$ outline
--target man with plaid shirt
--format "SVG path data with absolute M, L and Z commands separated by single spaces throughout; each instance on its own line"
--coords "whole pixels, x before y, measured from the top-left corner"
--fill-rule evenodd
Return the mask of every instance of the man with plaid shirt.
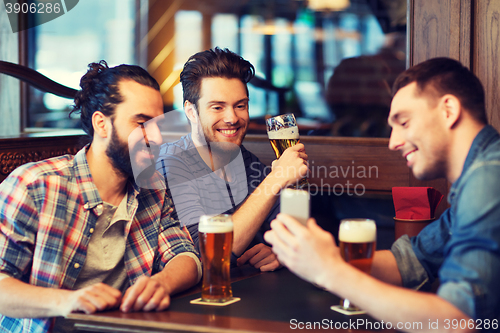
M 76 97 L 74 111 L 80 112 L 82 125 L 91 142 L 75 155 L 67 155 L 24 165 L 15 170 L 0 186 L 0 331 L 23 332 L 68 331 L 68 323 L 60 318 L 74 311 L 89 313 L 119 307 L 123 312 L 163 310 L 169 306 L 171 294 L 181 291 L 197 283 L 201 276 L 200 262 L 192 243 L 172 217 L 173 207 L 171 199 L 167 196 L 163 177 L 155 172 L 154 165 L 161 142 L 158 120 L 163 116 L 163 105 L 157 82 L 141 67 L 124 65 L 109 68 L 105 62 L 89 64 L 89 72 L 82 77 L 81 88 Z

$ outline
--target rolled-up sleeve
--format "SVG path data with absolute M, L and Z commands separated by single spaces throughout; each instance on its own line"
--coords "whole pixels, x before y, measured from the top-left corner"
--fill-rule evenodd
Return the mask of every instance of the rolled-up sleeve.
M 396 259 L 397 265 L 402 279 L 402 283 L 404 287 L 418 290 L 429 284 L 429 276 L 416 256 L 413 250 L 410 238 L 406 235 L 402 235 L 391 247 L 391 251 Z
M 161 255 L 161 269 L 170 262 L 171 259 L 178 255 L 187 255 L 192 258 L 196 262 L 198 274 L 198 278 L 201 278 L 201 262 L 199 259 L 199 254 L 196 250 L 195 247 L 188 234 L 186 234 L 180 226 L 180 222 L 172 217 L 174 208 L 173 207 L 171 199 L 167 197 L 162 211 L 161 226 L 162 229 L 159 234 L 159 251 Z

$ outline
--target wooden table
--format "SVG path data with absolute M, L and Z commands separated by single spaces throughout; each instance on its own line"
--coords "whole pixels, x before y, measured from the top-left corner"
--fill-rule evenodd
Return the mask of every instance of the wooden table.
M 200 297 L 199 287 L 193 289 L 172 299 L 169 310 L 156 313 L 123 313 L 119 311 L 109 311 L 89 315 L 77 313 L 68 315 L 68 319 L 75 323 L 75 327 L 84 332 L 222 332 L 294 332 L 303 330 L 309 332 L 323 332 L 330 329 L 337 329 L 341 331 L 353 331 L 353 328 L 362 331 L 369 331 L 386 327 L 374 319 L 366 315 L 346 316 L 331 310 L 329 306 L 339 304 L 339 298 L 300 279 L 286 269 L 281 269 L 275 272 L 259 273 L 250 268 L 232 270 L 233 287 L 233 295 L 242 298 L 239 302 L 223 307 L 190 304 L 190 300 Z M 387 332 L 395 330 L 382 329 L 377 332 Z M 313 328 L 316 322 L 316 329 L 304 329 L 308 327 Z

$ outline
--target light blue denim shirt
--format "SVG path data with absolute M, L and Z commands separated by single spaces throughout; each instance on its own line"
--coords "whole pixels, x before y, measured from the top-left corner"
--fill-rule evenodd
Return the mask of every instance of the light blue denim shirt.
M 392 247 L 402 278 L 404 287 L 417 289 L 431 283 L 438 277 L 441 282 L 437 294 L 457 307 L 471 318 L 492 320 L 500 317 L 500 136 L 492 126 L 485 126 L 475 138 L 465 161 L 462 173 L 450 190 L 448 201 L 451 205 L 440 218 L 429 225 L 417 236 L 410 239 L 406 235 L 397 240 Z

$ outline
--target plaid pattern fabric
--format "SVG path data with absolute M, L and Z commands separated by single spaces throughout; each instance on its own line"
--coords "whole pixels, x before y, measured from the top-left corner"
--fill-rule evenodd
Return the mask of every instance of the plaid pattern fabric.
M 72 289 L 78 275 L 84 263 L 91 234 L 90 229 L 94 228 L 98 217 L 103 211 L 103 203 L 93 182 L 85 154 L 86 146 L 74 156 L 69 155 L 48 159 L 40 162 L 25 164 L 14 171 L 0 185 L 0 271 L 8 274 L 22 281 L 33 285 L 50 288 Z M 155 190 L 140 188 L 134 182 L 129 182 L 127 207 L 130 216 L 135 216 L 125 227 L 127 238 L 124 260 L 130 284 L 134 284 L 141 275 L 150 276 L 162 270 L 168 261 L 182 252 L 191 252 L 198 256 L 192 243 L 181 229 L 178 222 L 172 218 L 173 208 L 171 200 L 166 193 L 163 176 L 157 174 L 153 182 L 163 182 L 154 186 Z M 18 319 L 0 316 L 0 329 L 10 332 L 43 332 L 49 330 L 51 323 L 51 319 Z

